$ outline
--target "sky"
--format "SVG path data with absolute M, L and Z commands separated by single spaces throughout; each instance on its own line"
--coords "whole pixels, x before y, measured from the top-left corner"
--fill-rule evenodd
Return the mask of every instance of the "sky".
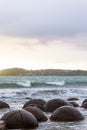
M 2 69 L 16 67 L 28 69 L 73 69 L 77 70 L 78 69 L 87 70 L 87 0 L 3 0 L 1 1 L 0 2 L 0 69 Z

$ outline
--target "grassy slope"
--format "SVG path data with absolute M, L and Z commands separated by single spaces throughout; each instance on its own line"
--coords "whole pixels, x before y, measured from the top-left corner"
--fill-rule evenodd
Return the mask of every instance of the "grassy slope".
M 82 76 L 87 76 L 87 71 L 77 70 L 63 70 L 53 69 L 39 70 L 28 70 L 20 68 L 11 68 L 9 69 L 5 69 L 0 71 L 0 75 L 3 76 L 12 76 L 10 75 L 15 76 L 19 76 L 26 75 L 24 76 L 33 75 L 61 75 L 59 76 L 63 75 L 67 76 L 70 75 L 74 76 L 74 75 L 78 76 L 76 75 L 82 75 L 80 76 L 84 75 Z

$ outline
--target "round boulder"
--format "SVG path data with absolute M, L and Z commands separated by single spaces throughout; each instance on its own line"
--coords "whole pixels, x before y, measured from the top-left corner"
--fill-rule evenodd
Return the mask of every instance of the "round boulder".
M 72 97 L 67 99 L 68 101 L 79 100 L 79 99 L 75 97 Z
M 0 108 L 10 108 L 10 106 L 6 103 L 2 101 L 0 101 Z
M 45 101 L 42 99 L 32 99 L 28 101 L 24 104 L 23 108 L 25 108 L 32 105 L 32 106 L 36 106 L 40 108 L 42 111 L 43 109 L 43 107 L 46 102 L 47 101 Z
M 19 129 L 23 128 L 30 129 L 36 128 L 38 125 L 37 119 L 33 116 L 33 114 L 28 112 L 25 110 L 13 110 L 9 112 L 4 115 L 4 116 L 0 119 L 4 121 L 7 129 Z
M 50 120 L 55 121 L 66 121 L 64 122 L 71 121 L 79 121 L 84 119 L 84 117 L 76 108 L 68 106 L 64 106 L 62 107 L 61 107 L 55 110 L 52 114 L 50 118 Z
M 56 109 L 60 107 L 65 105 L 69 105 L 69 103 L 64 100 L 60 99 L 51 99 L 53 100 L 49 100 L 44 106 L 44 111 L 47 112 L 52 112 Z
M 41 122 L 46 121 L 48 120 L 44 113 L 43 114 L 42 110 L 37 107 L 34 107 L 31 106 L 24 108 L 26 111 L 30 112 L 36 117 L 37 121 Z

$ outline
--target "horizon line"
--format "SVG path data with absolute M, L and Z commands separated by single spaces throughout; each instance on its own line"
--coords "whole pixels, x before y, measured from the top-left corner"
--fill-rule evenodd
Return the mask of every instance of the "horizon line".
M 8 69 L 23 69 L 31 71 L 32 70 L 32 71 L 39 70 L 60 70 L 73 71 L 87 71 L 86 69 L 64 69 L 60 68 L 62 69 L 54 68 L 49 68 L 39 69 L 30 69 L 19 67 L 7 67 L 9 68 L 0 69 L 0 71 Z

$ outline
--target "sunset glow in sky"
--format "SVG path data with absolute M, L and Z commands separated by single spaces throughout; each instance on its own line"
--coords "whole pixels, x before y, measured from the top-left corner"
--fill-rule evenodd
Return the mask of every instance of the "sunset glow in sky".
M 82 69 L 87 70 L 87 6 L 87 1 L 85 0 L 36 0 L 38 1 L 32 0 L 4 0 L 0 1 L 0 69 L 10 68 L 15 67 L 19 67 L 29 69 L 47 69 L 51 68 L 56 69 Z

